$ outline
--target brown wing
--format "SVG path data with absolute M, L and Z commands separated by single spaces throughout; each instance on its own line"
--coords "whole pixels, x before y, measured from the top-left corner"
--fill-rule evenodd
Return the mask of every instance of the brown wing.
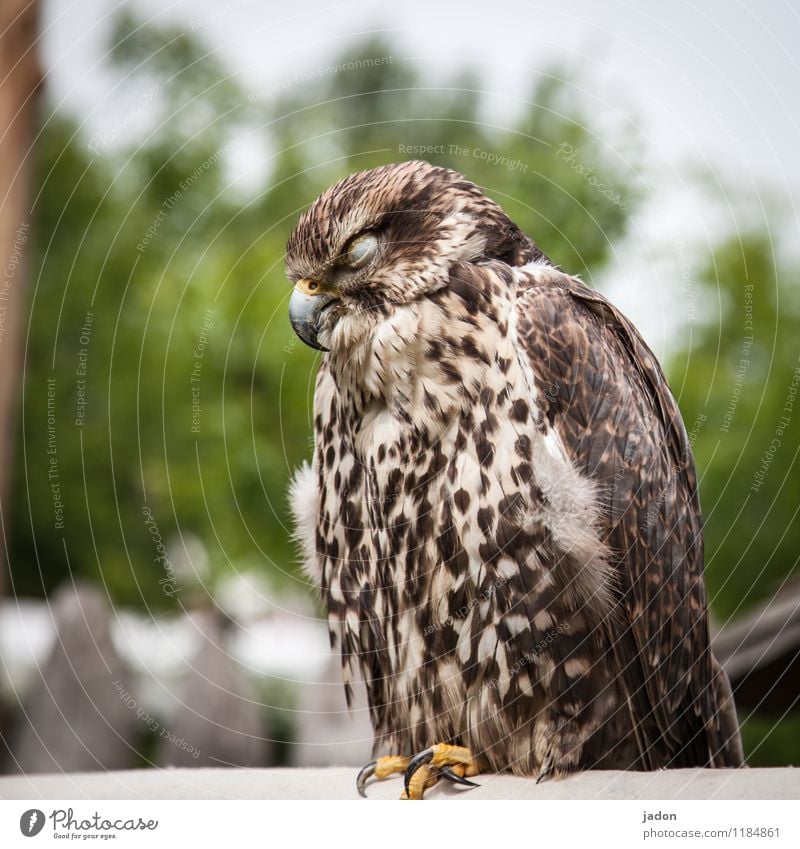
M 523 281 L 517 308 L 518 337 L 540 389 L 538 401 L 576 465 L 597 482 L 603 503 L 607 541 L 613 553 L 618 582 L 617 591 L 625 625 L 609 636 L 634 719 L 642 766 L 739 765 L 743 759 L 728 681 L 710 653 L 703 571 L 702 527 L 695 472 L 688 438 L 677 406 L 659 364 L 632 324 L 602 296 L 553 268 L 530 273 L 519 272 Z

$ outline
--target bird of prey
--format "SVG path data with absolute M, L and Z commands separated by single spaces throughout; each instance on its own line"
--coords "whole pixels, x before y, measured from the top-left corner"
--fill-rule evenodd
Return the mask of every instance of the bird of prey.
M 463 783 L 483 771 L 504 771 L 543 779 L 591 768 L 651 770 L 666 767 L 733 767 L 744 763 L 730 686 L 710 649 L 697 483 L 688 436 L 659 364 L 633 325 L 607 299 L 552 264 L 496 203 L 458 172 L 411 160 L 351 175 L 324 192 L 302 215 L 286 246 L 287 275 L 295 285 L 289 307 L 292 326 L 303 341 L 324 352 L 315 383 L 313 460 L 295 475 L 290 498 L 305 565 L 327 607 L 331 644 L 341 654 L 346 692 L 358 676 L 366 682 L 377 757 L 357 777 L 362 796 L 367 779 L 404 772 L 404 798 L 418 798 L 441 778 Z

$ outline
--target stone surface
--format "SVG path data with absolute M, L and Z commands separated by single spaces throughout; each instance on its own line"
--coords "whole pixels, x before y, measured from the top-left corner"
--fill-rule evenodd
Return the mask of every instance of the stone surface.
M 356 772 L 352 767 L 322 769 L 190 769 L 134 770 L 124 772 L 0 777 L 0 799 L 318 799 L 359 799 L 354 784 Z M 777 769 L 707 770 L 698 769 L 670 770 L 648 773 L 612 771 L 589 771 L 566 779 L 536 784 L 534 780 L 504 775 L 486 775 L 478 777 L 481 787 L 469 790 L 442 783 L 428 792 L 430 798 L 461 800 L 500 799 L 508 800 L 597 799 L 800 799 L 800 769 Z M 399 777 L 368 785 L 368 793 L 371 799 L 396 799 L 401 791 L 401 781 Z

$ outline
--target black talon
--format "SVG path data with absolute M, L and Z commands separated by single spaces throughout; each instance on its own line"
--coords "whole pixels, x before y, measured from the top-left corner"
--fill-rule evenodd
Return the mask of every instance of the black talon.
M 364 766 L 359 772 L 357 776 L 356 783 L 358 792 L 363 798 L 367 798 L 365 790 L 367 780 L 374 774 L 378 761 L 374 760 Z
M 452 782 L 464 786 L 475 787 L 479 787 L 479 784 L 461 776 L 459 776 L 452 772 L 450 767 L 440 768 L 440 776 Z
M 554 765 L 554 760 L 552 755 L 548 755 L 543 763 L 539 774 L 536 780 L 537 785 L 549 779 L 552 773 Z
M 410 761 L 404 775 L 404 786 L 407 796 L 409 792 L 410 781 L 414 774 L 421 765 L 429 763 L 433 757 L 433 750 L 429 748 L 415 755 Z

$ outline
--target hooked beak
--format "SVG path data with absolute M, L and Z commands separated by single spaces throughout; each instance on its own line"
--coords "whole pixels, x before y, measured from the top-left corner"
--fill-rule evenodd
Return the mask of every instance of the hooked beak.
M 300 339 L 312 348 L 323 351 L 329 350 L 319 343 L 317 337 L 320 328 L 319 324 L 321 316 L 326 307 L 338 299 L 333 295 L 323 292 L 308 293 L 308 280 L 299 280 L 292 293 L 289 304 L 289 316 L 292 327 Z

